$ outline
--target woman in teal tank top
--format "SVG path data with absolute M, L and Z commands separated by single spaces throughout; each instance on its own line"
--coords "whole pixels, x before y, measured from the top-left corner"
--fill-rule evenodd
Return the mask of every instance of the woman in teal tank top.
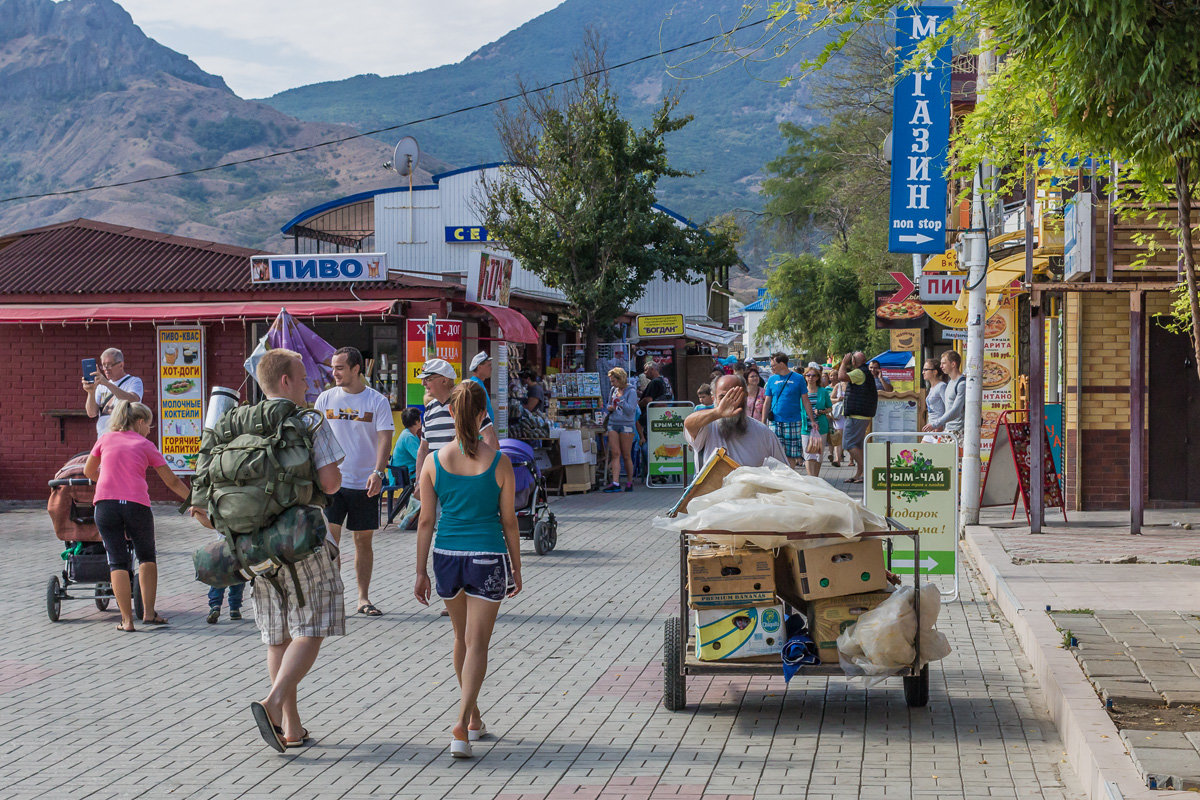
M 454 663 L 462 694 L 458 718 L 452 730 L 451 755 L 458 758 L 472 757 L 471 743 L 486 734 L 477 702 L 487 668 L 488 647 L 501 600 L 515 596 L 521 589 L 519 536 L 514 502 L 515 478 L 510 460 L 480 438 L 480 426 L 486 415 L 486 396 L 479 384 L 467 380 L 454 388 L 447 403 L 455 424 L 455 439 L 425 459 L 420 476 L 421 508 L 418 529 L 415 595 L 420 603 L 428 605 L 433 587 L 444 602 L 454 628 Z M 432 549 L 435 587 L 431 585 L 427 566 Z

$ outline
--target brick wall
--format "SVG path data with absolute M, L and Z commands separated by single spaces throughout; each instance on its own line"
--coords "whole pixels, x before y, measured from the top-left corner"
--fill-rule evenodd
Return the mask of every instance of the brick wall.
M 1129 509 L 1129 389 L 1130 385 L 1129 294 L 1125 292 L 1091 292 L 1067 294 L 1064 339 L 1064 371 L 1067 390 L 1064 406 L 1065 444 L 1065 484 L 1068 507 L 1075 510 Z M 1146 303 L 1147 330 L 1152 323 L 1153 315 L 1166 312 L 1170 297 L 1165 291 L 1147 294 Z M 1153 398 L 1147 393 L 1147 421 L 1153 409 Z
M 143 379 L 145 389 L 144 402 L 157 412 L 156 341 L 155 325 L 137 323 L 83 326 L 0 325 L 0 350 L 8 354 L 9 371 L 22 377 L 10 378 L 9 391 L 0 394 L 0 499 L 45 499 L 48 492 L 46 482 L 65 461 L 75 454 L 89 450 L 96 439 L 95 420 L 85 417 L 69 417 L 64 420 L 65 442 L 60 439 L 60 420 L 45 413 L 54 409 L 84 409 L 85 394 L 80 387 L 80 358 L 98 357 L 104 348 L 115 345 L 125 353 L 126 370 Z M 206 325 L 207 385 L 241 386 L 245 373 L 241 365 L 248 353 L 248 334 L 239 321 Z M 152 475 L 150 482 L 152 499 L 169 500 L 175 497 Z

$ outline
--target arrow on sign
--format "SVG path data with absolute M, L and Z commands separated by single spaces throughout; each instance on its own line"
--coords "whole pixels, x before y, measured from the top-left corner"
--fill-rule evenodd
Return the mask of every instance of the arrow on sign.
M 899 283 L 901 288 L 897 293 L 890 298 L 889 302 L 894 303 L 901 303 L 911 296 L 917 288 L 910 278 L 901 272 L 890 272 L 891 277 Z
M 895 568 L 910 569 L 914 568 L 914 559 L 893 559 L 892 563 Z M 929 571 L 936 567 L 938 563 L 934 558 L 927 556 L 921 560 L 920 564 L 923 571 Z
M 901 242 L 916 244 L 922 244 L 933 240 L 933 237 L 918 233 L 913 234 L 905 234 L 897 236 L 897 240 Z

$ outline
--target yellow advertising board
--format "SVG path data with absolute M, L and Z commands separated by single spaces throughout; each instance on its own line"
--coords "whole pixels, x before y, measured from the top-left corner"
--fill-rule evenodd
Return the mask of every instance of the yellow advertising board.
M 982 381 L 983 385 L 980 452 L 982 462 L 986 464 L 990 457 L 996 425 L 1002 412 L 1016 407 L 1017 360 L 1017 336 L 1014 304 L 1007 302 L 1002 304 L 997 313 L 987 320 L 984 331 L 984 361 L 982 371 Z
M 670 314 L 666 315 L 638 315 L 637 320 L 637 334 L 639 338 L 667 337 L 681 337 L 685 336 L 684 319 L 683 314 Z
M 205 393 L 205 366 L 206 362 L 204 328 L 199 326 L 172 326 L 157 328 L 158 418 L 159 448 L 171 469 L 178 474 L 194 474 L 201 440 Z

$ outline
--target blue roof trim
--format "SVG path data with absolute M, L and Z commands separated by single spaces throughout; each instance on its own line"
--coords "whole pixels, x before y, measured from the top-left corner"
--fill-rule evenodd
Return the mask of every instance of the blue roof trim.
M 288 235 L 291 229 L 302 221 L 329 210 L 373 198 L 381 194 L 408 191 L 408 186 L 399 186 L 358 193 L 326 202 L 306 210 L 295 216 L 281 227 L 281 233 Z M 441 179 L 464 173 L 502 167 L 510 166 L 513 162 L 499 161 L 455 169 L 431 176 L 432 184 L 425 184 L 411 187 L 413 191 L 424 191 L 438 189 Z M 656 203 L 651 207 L 692 228 L 697 229 L 700 227 L 688 219 L 666 207 Z
M 699 229 L 699 226 L 676 212 L 660 204 L 656 203 L 651 207 L 694 229 Z
M 306 210 L 295 216 L 281 227 L 281 232 L 288 235 L 291 228 L 303 221 L 326 211 L 366 200 L 385 193 L 404 192 L 408 191 L 408 186 L 401 186 L 363 192 L 332 200 Z M 427 184 L 412 187 L 414 191 L 437 189 L 437 185 Z
M 764 303 L 764 298 L 761 298 L 753 302 L 744 306 L 743 311 L 764 312 L 768 310 L 767 306 Z
M 499 161 L 460 168 L 436 174 L 431 177 L 434 183 L 439 183 L 441 179 L 455 175 L 461 174 L 474 171 L 481 171 L 492 168 L 497 168 L 511 165 L 513 162 Z

